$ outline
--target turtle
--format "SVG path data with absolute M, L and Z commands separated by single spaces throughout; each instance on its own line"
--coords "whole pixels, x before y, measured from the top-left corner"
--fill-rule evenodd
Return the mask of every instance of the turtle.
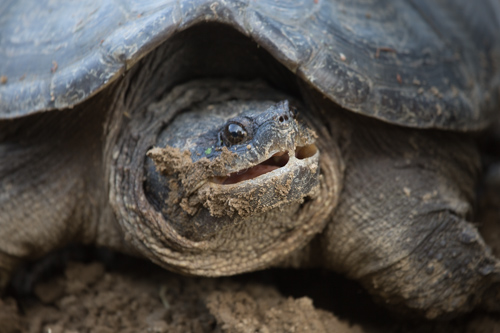
M 371 0 L 198 0 L 30 1 L 4 1 L 0 7 L 0 282 L 4 288 L 18 266 L 71 243 L 93 244 L 144 257 L 176 273 L 217 277 L 276 267 L 324 267 L 358 281 L 374 298 L 393 309 L 428 318 L 450 318 L 478 307 L 498 311 L 500 261 L 478 231 L 475 208 L 482 174 L 481 154 L 477 142 L 499 115 L 500 59 L 500 6 L 495 0 L 472 3 L 464 0 L 377 1 Z

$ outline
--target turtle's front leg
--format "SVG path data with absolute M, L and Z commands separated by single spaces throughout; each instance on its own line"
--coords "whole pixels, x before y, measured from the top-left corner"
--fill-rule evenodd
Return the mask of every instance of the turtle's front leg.
M 15 120 L 0 122 L 0 232 L 0 290 L 6 285 L 10 276 L 15 268 L 24 261 L 38 258 L 72 241 L 93 242 L 96 236 L 98 225 L 98 207 L 104 201 L 96 191 L 99 178 L 101 127 L 94 117 L 86 110 L 80 108 L 45 113 Z
M 348 143 L 343 147 L 346 166 L 343 191 L 337 208 L 321 239 L 327 267 L 340 271 L 359 281 L 374 295 L 383 302 L 400 309 L 405 308 L 421 313 L 430 318 L 468 311 L 481 301 L 484 291 L 499 275 L 500 267 L 472 222 L 472 205 L 479 168 L 479 157 L 473 142 L 462 136 L 428 130 L 415 130 L 399 128 L 374 121 L 358 120 L 349 122 L 351 129 Z

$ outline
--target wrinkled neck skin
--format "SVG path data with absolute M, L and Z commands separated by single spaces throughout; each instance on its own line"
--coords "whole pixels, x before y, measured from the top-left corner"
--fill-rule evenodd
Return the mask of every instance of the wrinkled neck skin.
M 120 117 L 121 127 L 110 153 L 113 160 L 110 177 L 110 201 L 128 241 L 140 252 L 162 266 L 184 273 L 211 276 L 228 275 L 268 267 L 308 243 L 313 236 L 322 230 L 336 202 L 340 187 L 340 161 L 336 147 L 331 147 L 332 140 L 316 141 L 317 136 L 302 116 L 309 112 L 299 107 L 297 112 L 291 97 L 275 91 L 261 82 L 242 82 L 226 80 L 199 80 L 176 87 L 160 101 L 147 106 L 147 110 L 136 110 L 134 104 L 118 103 L 121 115 L 125 107 L 128 117 Z

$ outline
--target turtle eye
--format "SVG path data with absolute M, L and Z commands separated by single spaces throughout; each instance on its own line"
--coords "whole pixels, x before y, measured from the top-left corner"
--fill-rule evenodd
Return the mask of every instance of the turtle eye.
M 242 141 L 246 138 L 247 134 L 247 132 L 242 125 L 241 125 L 237 123 L 230 123 L 225 126 L 224 130 L 224 134 L 223 136 L 225 140 L 229 145 L 236 144 Z

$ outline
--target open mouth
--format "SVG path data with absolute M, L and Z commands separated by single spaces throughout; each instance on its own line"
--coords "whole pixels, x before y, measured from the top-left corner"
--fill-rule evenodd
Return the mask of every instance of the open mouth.
M 223 177 L 215 177 L 213 180 L 214 183 L 225 185 L 233 184 L 256 178 L 262 175 L 273 171 L 283 167 L 287 164 L 290 158 L 290 155 L 288 151 L 285 151 L 276 153 L 268 159 L 252 167 L 235 172 Z M 317 147 L 313 144 L 309 144 L 309 145 L 297 147 L 294 153 L 295 157 L 300 160 L 311 157 L 317 152 Z

